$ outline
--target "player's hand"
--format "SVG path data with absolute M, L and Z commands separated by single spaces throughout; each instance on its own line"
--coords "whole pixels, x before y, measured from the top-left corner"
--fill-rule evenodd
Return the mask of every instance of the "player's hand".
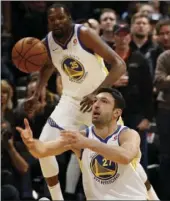
M 16 129 L 20 134 L 22 139 L 26 146 L 29 146 L 33 141 L 33 136 L 31 128 L 30 128 L 28 120 L 25 118 L 24 120 L 25 128 L 24 129 L 20 127 L 16 127 Z
M 80 109 L 83 113 L 88 112 L 90 112 L 92 110 L 92 106 L 94 102 L 95 98 L 95 94 L 92 93 L 84 97 L 80 104 L 81 108 Z
M 150 127 L 150 123 L 148 119 L 144 119 L 138 124 L 137 128 L 141 131 L 148 130 Z
M 79 149 L 83 149 L 87 147 L 87 142 L 88 138 L 87 138 L 82 135 L 80 134 L 82 133 L 71 131 L 62 131 L 61 134 L 62 137 L 68 140 L 68 139 L 72 140 L 72 143 L 69 144 L 65 146 L 68 147 L 73 150 Z

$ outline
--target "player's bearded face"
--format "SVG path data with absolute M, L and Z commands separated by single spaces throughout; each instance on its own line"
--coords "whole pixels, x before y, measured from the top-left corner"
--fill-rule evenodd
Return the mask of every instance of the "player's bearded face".
M 51 9 L 50 14 L 49 12 L 48 19 L 49 31 L 52 31 L 53 32 L 53 36 L 55 36 L 57 38 L 62 38 L 65 34 L 66 33 L 67 33 L 68 28 L 70 25 L 70 19 L 68 15 L 66 14 L 62 8 L 54 8 L 56 9 Z
M 114 112 L 113 110 L 114 106 L 113 99 L 112 97 L 108 97 L 111 95 L 107 94 L 108 96 L 106 99 L 106 95 L 105 93 L 101 94 L 103 93 L 99 94 L 95 101 L 93 105 L 92 112 L 92 123 L 95 125 L 105 125 L 109 123 L 113 120 L 113 112 Z M 105 95 L 105 97 L 102 96 Z

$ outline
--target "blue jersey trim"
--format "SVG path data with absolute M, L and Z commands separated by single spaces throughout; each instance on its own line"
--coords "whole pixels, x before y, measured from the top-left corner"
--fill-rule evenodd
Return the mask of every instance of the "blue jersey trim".
M 50 126 L 56 128 L 60 130 L 65 130 L 57 124 L 50 116 L 47 121 Z
M 121 127 L 121 125 L 118 125 L 118 126 L 115 132 L 110 135 L 104 139 L 97 135 L 96 134 L 94 130 L 94 125 L 92 128 L 92 132 L 95 136 L 97 138 L 102 142 L 104 143 L 108 143 L 106 142 L 114 135 L 118 133 Z
M 118 136 L 118 143 L 120 147 L 121 143 L 120 145 L 120 139 L 119 138 L 122 131 L 129 129 L 129 128 L 125 126 L 121 131 Z
M 80 38 L 80 31 L 82 26 L 85 26 L 83 25 L 82 25 L 78 27 L 77 32 L 77 36 L 80 44 L 83 49 L 88 52 L 94 55 L 94 51 L 93 51 L 85 46 L 81 41 Z

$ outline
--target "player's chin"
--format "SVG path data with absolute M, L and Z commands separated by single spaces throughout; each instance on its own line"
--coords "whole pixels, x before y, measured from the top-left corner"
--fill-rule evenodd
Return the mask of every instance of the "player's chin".
M 62 37 L 63 35 L 63 31 L 59 29 L 55 29 L 53 32 L 54 36 L 58 38 Z
M 95 124 L 96 123 L 100 123 L 100 118 L 97 116 L 92 116 L 92 123 Z

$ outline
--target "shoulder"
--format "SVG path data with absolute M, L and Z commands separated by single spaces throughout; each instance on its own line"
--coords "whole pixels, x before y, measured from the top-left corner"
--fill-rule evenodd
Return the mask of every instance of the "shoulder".
M 91 39 L 92 38 L 99 37 L 95 31 L 91 28 L 87 27 L 83 25 L 80 25 L 78 29 L 79 29 L 79 33 L 82 40 L 83 39 L 84 40 L 88 38 L 89 39 L 90 38 Z
M 159 56 L 157 60 L 157 68 L 159 68 L 159 69 L 163 67 L 165 70 L 165 68 L 169 69 L 170 63 L 170 58 L 169 60 L 170 54 L 170 50 L 166 50 L 168 51 L 165 51 L 161 54 Z
M 165 51 L 159 55 L 158 59 L 161 60 L 169 59 L 170 54 L 170 50 L 166 50 L 168 51 Z
M 140 137 L 138 132 L 133 129 L 131 129 L 127 127 L 126 128 L 128 129 L 122 129 L 122 130 L 119 135 L 119 140 L 120 144 L 125 141 L 127 140 L 130 141 L 136 140 L 134 141 L 138 140 L 140 143 Z
M 122 126 L 122 128 L 120 132 L 120 134 L 128 134 L 130 133 L 134 134 L 138 134 L 138 132 L 137 131 L 126 126 Z

